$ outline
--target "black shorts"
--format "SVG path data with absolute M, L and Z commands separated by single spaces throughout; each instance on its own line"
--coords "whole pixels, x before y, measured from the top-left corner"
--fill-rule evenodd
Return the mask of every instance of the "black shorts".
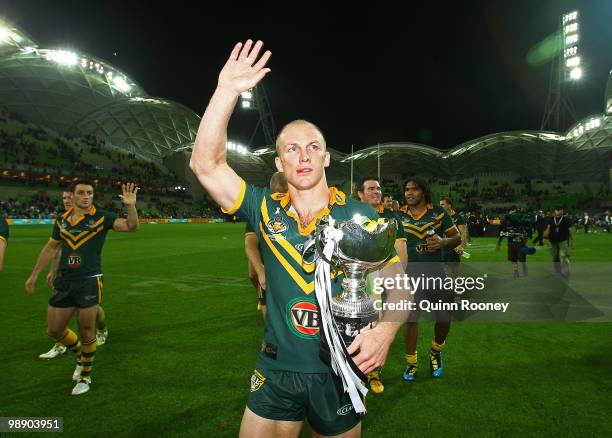
M 53 285 L 54 293 L 49 301 L 49 305 L 53 307 L 66 308 L 73 307 L 84 308 L 88 308 L 96 305 L 101 304 L 103 291 L 103 276 L 98 276 L 75 279 L 64 279 L 60 277 L 56 278 Z
M 512 262 L 526 262 L 526 254 L 521 251 L 521 248 L 525 246 L 525 240 L 520 242 L 508 242 L 508 260 Z
M 247 403 L 248 408 L 257 415 L 267 419 L 285 421 L 302 421 L 307 418 L 311 428 L 320 434 L 332 436 L 340 434 L 350 430 L 360 422 L 360 415 L 356 413 L 347 394 L 339 394 L 331 373 L 304 373 L 284 371 L 255 370 L 251 378 L 251 388 Z
M 456 271 L 458 270 L 460 265 L 460 261 L 458 260 L 454 261 L 448 260 L 449 261 L 445 261 L 445 265 L 449 267 L 451 270 Z
M 426 301 L 434 305 L 442 307 L 442 303 L 450 303 L 454 302 L 455 294 L 453 290 L 449 290 L 442 288 L 445 282 L 446 276 L 442 268 L 442 264 L 427 264 L 408 271 L 408 276 L 419 277 L 428 282 L 427 287 L 420 286 L 414 294 L 414 301 L 416 304 L 416 311 L 411 312 L 408 318 L 407 322 L 417 322 L 422 312 L 423 302 Z M 435 320 L 439 322 L 450 322 L 452 315 L 448 310 L 434 310 Z M 426 309 L 431 307 L 429 305 Z

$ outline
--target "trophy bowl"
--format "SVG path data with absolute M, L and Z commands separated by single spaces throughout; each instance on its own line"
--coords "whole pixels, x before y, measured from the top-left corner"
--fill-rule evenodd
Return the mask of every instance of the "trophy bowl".
M 334 221 L 327 217 L 321 219 L 317 226 L 315 234 L 315 245 L 318 255 L 336 269 L 344 272 L 344 278 L 342 282 L 342 292 L 332 298 L 331 309 L 338 331 L 347 346 L 351 343 L 354 337 L 361 332 L 374 327 L 378 319 L 378 312 L 375 308 L 373 299 L 366 291 L 366 277 L 369 273 L 378 269 L 388 260 L 393 251 L 397 233 L 397 222 L 393 219 L 381 218 L 375 221 L 360 215 L 356 215 L 348 221 Z M 336 243 L 331 257 L 327 257 L 323 250 L 329 239 L 333 239 Z

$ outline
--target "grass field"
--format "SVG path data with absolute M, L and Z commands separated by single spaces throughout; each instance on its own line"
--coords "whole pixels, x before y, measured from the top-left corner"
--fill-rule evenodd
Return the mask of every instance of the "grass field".
M 109 233 L 104 252 L 105 292 L 104 300 L 109 330 L 108 343 L 98 349 L 91 392 L 79 397 L 70 396 L 74 360 L 68 354 L 48 362 L 36 359 L 53 344 L 45 335 L 45 311 L 50 292 L 41 274 L 35 296 L 26 296 L 23 285 L 51 228 L 44 226 L 12 226 L 4 273 L 0 273 L 0 365 L 1 369 L 0 416 L 64 416 L 64 432 L 69 436 L 237 436 L 264 325 L 256 308 L 256 295 L 246 276 L 242 224 L 191 224 L 187 225 L 143 225 L 137 234 Z M 421 376 L 414 384 L 403 382 L 403 334 L 396 339 L 383 372 L 385 393 L 368 397 L 368 413 L 363 421 L 365 437 L 423 436 L 612 436 L 612 426 L 607 419 L 612 410 L 612 322 L 604 305 L 603 314 L 589 322 L 454 323 L 447 344 L 445 374 L 437 381 L 427 375 L 426 353 L 432 334 L 431 323 L 423 323 L 419 343 Z M 590 235 L 579 234 L 573 259 L 587 266 L 612 267 L 612 236 L 601 233 Z M 495 262 L 510 278 L 504 250 L 496 252 L 492 238 L 480 238 L 468 249 L 473 257 L 466 263 Z M 540 250 L 531 260 L 550 270 L 549 254 Z M 604 283 L 600 296 L 612 295 L 611 283 Z M 517 279 L 512 287 L 519 290 L 523 279 Z

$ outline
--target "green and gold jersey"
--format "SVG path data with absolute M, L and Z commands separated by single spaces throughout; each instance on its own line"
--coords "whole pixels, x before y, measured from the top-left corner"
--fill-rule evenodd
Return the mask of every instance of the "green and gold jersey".
M 460 255 L 453 249 L 449 249 L 443 248 L 442 253 L 443 251 L 443 257 L 444 261 L 455 262 L 460 261 Z M 465 225 L 465 221 L 462 216 L 462 215 L 453 210 L 448 212 L 454 224 L 457 228 L 461 225 Z
M 52 232 L 51 239 L 62 242 L 62 252 L 58 272 L 62 278 L 73 279 L 95 276 L 102 274 L 101 263 L 101 254 L 107 231 L 112 228 L 117 217 L 115 213 L 99 210 L 93 206 L 79 219 L 75 222 L 72 221 L 73 208 L 69 210 L 56 220 Z
M 446 236 L 453 235 L 457 232 L 456 228 L 448 212 L 441 207 L 428 204 L 423 212 L 418 216 L 413 216 L 407 206 L 402 207 L 402 222 L 407 240 L 408 260 L 408 268 L 412 263 L 419 262 L 442 262 L 442 251 L 428 252 L 426 240 L 428 237 L 428 233 L 432 230 L 442 238 Z
M 395 212 L 384 208 L 383 204 L 379 204 L 375 209 L 379 216 L 384 218 L 393 219 L 397 220 L 398 227 L 397 236 L 396 240 L 406 240 L 406 235 L 402 223 L 402 212 Z
M 250 234 L 255 234 L 254 230 L 250 222 L 247 221 L 246 223 L 245 230 L 245 235 Z
M 8 244 L 9 236 L 9 229 L 8 224 L 5 218 L 4 217 L 0 217 L 0 240 L 2 240 L 7 244 Z
M 304 247 L 315 227 L 317 220 L 328 214 L 336 220 L 347 220 L 357 213 L 373 219 L 379 217 L 371 206 L 347 198 L 344 193 L 333 187 L 329 189 L 329 203 L 306 228 L 302 228 L 297 213 L 292 205 L 289 193 L 272 193 L 269 189 L 247 185 L 242 181 L 241 193 L 234 207 L 226 213 L 232 214 L 237 211 L 239 216 L 251 224 L 260 242 L 262 259 L 265 267 L 267 288 L 266 299 L 267 311 L 262 349 L 257 365 L 258 369 L 316 373 L 329 372 L 329 368 L 319 357 L 320 330 L 318 306 L 314 291 L 314 252 L 309 251 L 302 257 Z M 332 277 L 332 287 L 334 295 L 340 291 L 342 275 Z M 398 259 L 394 255 L 393 262 Z

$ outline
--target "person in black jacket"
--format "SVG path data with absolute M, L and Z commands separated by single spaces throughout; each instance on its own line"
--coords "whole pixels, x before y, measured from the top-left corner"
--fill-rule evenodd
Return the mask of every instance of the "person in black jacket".
M 547 225 L 547 219 L 542 210 L 540 210 L 537 214 L 535 222 L 535 227 L 537 232 L 537 236 L 532 240 L 532 243 L 538 242 L 539 247 L 544 245 L 543 238 L 544 231 Z

